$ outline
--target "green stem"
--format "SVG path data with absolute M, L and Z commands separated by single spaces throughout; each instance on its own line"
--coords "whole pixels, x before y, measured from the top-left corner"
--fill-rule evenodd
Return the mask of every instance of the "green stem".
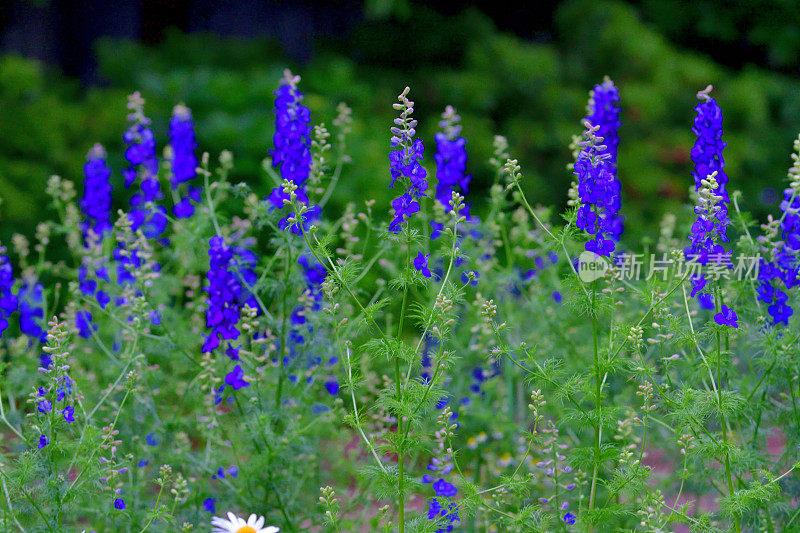
M 722 358 L 721 335 L 718 331 L 716 334 L 716 349 L 717 363 L 716 367 L 717 373 L 717 387 L 718 407 L 720 414 L 720 418 L 723 444 L 725 444 L 724 461 L 728 487 L 728 495 L 732 496 L 735 491 L 733 481 L 730 465 L 729 453 L 727 448 L 728 440 L 727 432 L 728 432 L 727 422 L 722 405 L 722 383 L 721 362 Z M 719 313 L 721 309 L 721 296 L 718 288 L 715 289 L 716 295 L 716 312 Z M 734 525 L 736 533 L 741 533 L 741 526 L 739 516 L 734 514 Z
M 404 438 L 399 441 L 397 453 L 398 457 L 398 518 L 399 532 L 404 533 L 405 528 L 404 505 L 404 452 Z M 402 337 L 403 325 L 404 321 L 407 301 L 408 285 L 406 282 L 404 285 L 399 322 L 396 336 L 399 341 Z M 396 394 L 398 403 L 402 403 L 400 358 L 396 356 L 394 362 L 395 384 Z M 411 236 L 410 229 L 406 226 L 406 235 L 407 239 L 406 244 L 406 259 L 404 268 L 408 270 L 411 260 Z M 401 413 L 398 413 L 397 430 L 397 435 L 404 435 L 403 430 L 403 418 Z
M 589 508 L 590 512 L 594 509 L 597 480 L 598 480 L 601 436 L 601 390 L 602 384 L 599 365 L 596 307 L 596 287 L 593 286 L 591 295 L 592 317 L 593 357 L 595 380 L 595 410 L 596 414 L 595 427 L 594 452 L 594 465 L 590 493 Z M 587 531 L 591 532 L 593 528 L 591 524 L 587 527 Z

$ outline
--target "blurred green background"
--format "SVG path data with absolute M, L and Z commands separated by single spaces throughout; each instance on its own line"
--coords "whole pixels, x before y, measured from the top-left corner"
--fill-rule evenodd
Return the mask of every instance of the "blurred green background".
M 288 59 L 280 42 L 266 38 L 235 38 L 171 30 L 155 45 L 105 38 L 94 43 L 98 83 L 87 85 L 37 61 L 6 53 L 0 60 L 0 240 L 7 242 L 12 231 L 31 233 L 45 203 L 44 184 L 52 173 L 80 182 L 86 152 L 94 142 L 102 142 L 109 151 L 120 208 L 129 194 L 120 188 L 127 93 L 141 90 L 162 150 L 172 105 L 183 102 L 193 110 L 201 149 L 213 153 L 230 148 L 237 164 L 232 180 L 245 180 L 264 195 L 271 186 L 260 165 L 272 146 L 273 92 L 286 66 L 303 76 L 301 84 L 314 122 L 331 123 L 338 101 L 352 106 L 355 120 L 349 148 L 354 162 L 347 167 L 331 205 L 332 215 L 349 200 L 373 197 L 387 207 L 390 197 L 387 155 L 394 97 L 409 84 L 426 146 L 426 166 L 432 171 L 433 138 L 442 109 L 450 103 L 461 113 L 474 181 L 470 199 L 479 213 L 491 175 L 488 163 L 494 134 L 504 134 L 510 141 L 512 155 L 522 162 L 526 190 L 535 202 L 564 207 L 571 176 L 567 168 L 571 135 L 580 133 L 589 89 L 609 74 L 621 91 L 622 122 L 619 166 L 628 243 L 634 244 L 644 235 L 656 235 L 658 221 L 665 210 L 684 214 L 690 184 L 693 109 L 697 91 L 712 83 L 724 114 L 727 168 L 732 188 L 744 191 L 743 205 L 761 218 L 774 211 L 789 167 L 792 142 L 800 129 L 800 81 L 793 74 L 800 65 L 800 28 L 796 1 L 750 2 L 731 7 L 728 2 L 618 2 L 603 0 L 570 0 L 557 6 L 544 38 L 528 38 L 498 30 L 493 20 L 474 7 L 444 14 L 421 5 L 387 0 L 366 2 L 364 19 L 343 33 L 316 40 L 312 57 L 299 65 Z

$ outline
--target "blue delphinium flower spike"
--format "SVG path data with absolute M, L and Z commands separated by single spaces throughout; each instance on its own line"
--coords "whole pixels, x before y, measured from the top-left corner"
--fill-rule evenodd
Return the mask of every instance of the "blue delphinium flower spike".
M 8 319 L 17 308 L 18 304 L 18 298 L 12 293 L 12 288 L 14 281 L 12 266 L 6 254 L 6 249 L 0 244 L 0 338 L 8 325 Z
M 460 136 L 461 129 L 460 118 L 452 106 L 447 106 L 442 116 L 442 120 L 439 124 L 443 131 L 435 134 L 436 150 L 434 157 L 437 168 L 436 176 L 438 181 L 436 186 L 435 197 L 444 206 L 446 213 L 452 209 L 450 204 L 453 191 L 458 192 L 465 197 L 468 192 L 471 176 L 466 173 L 467 154 L 466 147 L 466 139 Z M 462 213 L 465 217 L 469 218 L 468 208 L 466 206 Z
M 128 107 L 131 112 L 128 116 L 130 126 L 123 136 L 126 146 L 125 157 L 130 165 L 123 172 L 125 186 L 130 187 L 139 177 L 140 183 L 140 190 L 134 194 L 130 201 L 131 209 L 129 214 L 133 231 L 142 228 L 145 235 L 151 239 L 160 236 L 166 228 L 168 220 L 163 206 L 147 206 L 163 198 L 158 178 L 158 160 L 156 156 L 156 142 L 150 125 L 150 121 L 143 112 L 144 101 L 138 92 L 134 92 L 129 98 Z
M 398 97 L 399 103 L 394 104 L 394 109 L 400 111 L 400 116 L 393 121 L 395 125 L 391 129 L 392 136 L 391 141 L 392 150 L 389 155 L 391 179 L 390 187 L 393 187 L 399 178 L 405 191 L 400 197 L 392 201 L 394 217 L 389 226 L 389 231 L 393 233 L 399 233 L 403 222 L 408 221 L 413 214 L 419 212 L 420 208 L 418 200 L 425 195 L 428 187 L 426 170 L 421 165 L 425 147 L 420 139 L 415 139 L 417 121 L 412 118 L 414 102 L 406 98 L 410 90 L 407 86 Z
M 610 166 L 608 170 L 613 175 L 610 179 L 614 181 L 613 190 L 617 193 L 612 195 L 614 199 L 608 205 L 608 216 L 607 225 L 610 236 L 617 243 L 623 231 L 624 223 L 624 217 L 620 215 L 621 202 L 620 185 L 617 172 L 617 154 L 619 142 L 620 112 L 618 104 L 620 99 L 618 89 L 607 76 L 602 84 L 596 85 L 591 92 L 585 120 L 594 126 L 598 127 L 597 134 L 606 148 L 606 152 L 609 156 L 607 162 Z
M 169 135 L 171 151 L 170 157 L 171 171 L 171 188 L 176 191 L 182 183 L 188 183 L 188 191 L 173 208 L 173 212 L 177 218 L 190 218 L 194 213 L 194 203 L 198 203 L 201 190 L 200 186 L 192 186 L 190 183 L 196 178 L 198 162 L 195 152 L 197 148 L 197 144 L 192 116 L 190 109 L 180 103 L 174 108 L 172 117 L 169 124 Z
M 297 187 L 295 191 L 297 201 L 307 206 L 309 202 L 306 189 L 306 183 L 309 177 L 312 158 L 310 149 L 311 141 L 310 110 L 302 104 L 304 96 L 297 88 L 301 77 L 294 75 L 287 69 L 279 87 L 275 92 L 275 132 L 273 138 L 274 148 L 271 153 L 273 168 L 279 169 L 282 180 L 289 180 Z M 281 185 L 274 188 L 267 199 L 270 205 L 270 210 L 283 209 L 287 200 L 291 199 Z M 314 206 L 303 214 L 303 229 L 306 229 L 311 222 L 320 215 L 319 206 Z M 287 229 L 291 212 L 278 222 L 280 229 Z M 296 221 L 289 229 L 294 233 L 299 234 L 303 231 Z
M 580 203 L 577 214 L 577 226 L 594 237 L 585 244 L 585 249 L 602 256 L 610 256 L 615 248 L 614 218 L 619 208 L 619 184 L 616 179 L 614 166 L 610 162 L 611 156 L 601 138 L 597 136 L 598 127 L 584 120 L 585 129 L 584 140 L 579 143 L 580 149 L 574 167 L 574 173 L 577 178 L 578 192 Z
M 767 310 L 772 323 L 788 325 L 789 318 L 794 314 L 792 307 L 788 304 L 788 290 L 800 284 L 800 136 L 794 143 L 793 164 L 788 173 L 789 185 L 784 191 L 783 198 L 780 204 L 781 217 L 778 221 L 770 217 L 768 223 L 762 226 L 765 230 L 765 235 L 759 238 L 762 252 L 758 271 L 759 285 L 757 289 L 758 299 L 768 305 Z
M 85 240 L 90 230 L 100 237 L 104 236 L 111 228 L 111 217 L 112 187 L 109 181 L 111 170 L 106 162 L 106 152 L 102 145 L 96 143 L 88 153 L 86 162 L 84 166 L 84 193 L 80 202 L 80 206 L 86 218 L 82 224 L 82 229 Z
M 222 340 L 229 341 L 227 353 L 232 360 L 238 360 L 238 349 L 231 346 L 229 342 L 238 339 L 240 333 L 237 327 L 242 307 L 247 304 L 254 308 L 259 308 L 253 296 L 243 282 L 251 286 L 257 281 L 254 269 L 257 256 L 248 250 L 236 246 L 226 245 L 222 236 L 213 236 L 209 242 L 210 267 L 207 276 L 209 284 L 206 290 L 209 296 L 206 314 L 206 325 L 211 331 L 207 336 L 202 348 L 202 352 L 211 352 L 219 346 Z
M 697 94 L 701 102 L 694 108 L 697 114 L 692 130 L 697 138 L 691 152 L 691 158 L 695 165 L 693 172 L 698 199 L 698 204 L 695 210 L 697 218 L 691 229 L 690 245 L 685 251 L 687 260 L 706 266 L 710 263 L 731 267 L 729 254 L 720 243 L 728 241 L 727 228 L 730 223 L 728 215 L 728 204 L 730 200 L 726 187 L 728 179 L 724 171 L 723 150 L 726 144 L 722 140 L 722 112 L 716 101 L 708 95 L 712 88 L 710 86 Z M 707 287 L 707 277 L 701 273 L 691 278 L 692 288 L 692 297 L 697 296 L 702 308 L 714 308 L 713 299 Z
M 20 331 L 44 344 L 46 341 L 46 332 L 40 323 L 44 319 L 43 302 L 43 285 L 34 279 L 25 279 L 18 292 L 19 321 Z

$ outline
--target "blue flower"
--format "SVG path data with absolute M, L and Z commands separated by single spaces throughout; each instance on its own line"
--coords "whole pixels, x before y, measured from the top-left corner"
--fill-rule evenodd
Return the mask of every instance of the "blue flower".
M 398 96 L 399 104 L 395 104 L 395 109 L 401 110 L 400 117 L 394 120 L 395 125 L 391 129 L 392 136 L 390 145 L 394 148 L 389 154 L 391 181 L 389 187 L 393 187 L 397 180 L 401 179 L 406 192 L 393 201 L 394 217 L 389 226 L 389 231 L 393 233 L 399 233 L 402 223 L 408 220 L 412 215 L 420 210 L 418 199 L 425 196 L 428 187 L 427 178 L 427 172 L 421 164 L 424 152 L 424 147 L 421 139 L 414 139 L 417 121 L 411 117 L 414 103 L 406 97 L 410 88 L 406 87 L 404 91 Z
M 399 233 L 402 223 L 410 218 L 410 216 L 420 211 L 420 206 L 416 199 L 411 194 L 405 193 L 391 202 L 394 212 L 394 216 L 388 228 L 391 233 Z
M 466 172 L 467 155 L 466 146 L 466 139 L 460 136 L 461 127 L 459 124 L 460 118 L 451 106 L 447 106 L 440 123 L 443 132 L 439 132 L 434 137 L 437 149 L 434 158 L 437 168 L 437 184 L 435 194 L 436 199 L 442 204 L 448 213 L 451 209 L 450 202 L 454 191 L 466 196 L 471 178 Z M 465 211 L 465 216 L 470 217 Z
M 614 251 L 617 228 L 616 219 L 620 204 L 620 186 L 616 178 L 616 169 L 610 160 L 611 155 L 596 133 L 600 127 L 584 121 L 586 128 L 583 141 L 578 144 L 581 148 L 574 166 L 574 173 L 577 178 L 578 192 L 581 204 L 577 212 L 577 227 L 594 236 L 585 244 L 585 249 L 602 256 L 608 256 Z
M 46 400 L 40 400 L 37 404 L 38 411 L 43 414 L 48 413 L 52 410 L 52 405 L 50 401 Z
M 768 304 L 768 312 L 774 324 L 788 324 L 788 320 L 793 314 L 793 309 L 788 303 L 788 290 L 800 285 L 800 232 L 800 137 L 794 143 L 793 164 L 789 171 L 790 187 L 786 188 L 780 205 L 781 215 L 776 227 L 768 225 L 775 239 L 765 239 L 766 249 L 759 264 L 758 276 L 760 283 L 757 290 L 759 300 Z
M 64 418 L 65 421 L 69 424 L 70 424 L 75 421 L 74 420 L 74 407 L 72 406 L 67 406 L 67 407 L 63 409 L 62 414 Z
M 102 145 L 96 143 L 88 153 L 86 162 L 84 166 L 84 193 L 80 201 L 80 206 L 86 218 L 81 227 L 85 239 L 90 230 L 100 237 L 111 230 L 111 214 L 112 188 L 109 182 L 111 171 L 106 162 L 106 152 Z
M 339 392 L 340 386 L 338 382 L 335 378 L 330 378 L 325 384 L 325 390 L 332 396 L 336 396 Z
M 0 245 L 0 338 L 8 325 L 8 319 L 17 308 L 18 304 L 18 300 L 12 291 L 14 280 L 11 264 L 5 252 L 5 248 Z
M 49 444 L 49 440 L 46 435 L 42 434 L 39 438 L 38 447 L 40 450 L 47 446 Z
M 236 340 L 240 333 L 237 327 L 241 310 L 245 303 L 257 309 L 258 305 L 253 296 L 242 284 L 242 280 L 252 286 L 257 280 L 254 270 L 257 256 L 248 250 L 239 247 L 226 245 L 222 236 L 213 236 L 209 242 L 209 250 L 210 266 L 207 276 L 209 284 L 206 290 L 209 296 L 206 318 L 206 327 L 211 329 L 202 347 L 202 352 L 211 352 L 219 346 L 220 339 L 230 341 Z
M 206 511 L 212 514 L 215 514 L 216 510 L 216 502 L 214 498 L 209 497 L 203 501 L 203 506 Z
M 126 504 L 124 500 L 121 498 L 116 498 L 114 501 L 114 508 L 118 510 L 123 510 L 126 508 Z
M 39 322 L 44 318 L 43 303 L 43 285 L 35 280 L 25 280 L 18 293 L 19 323 L 20 331 L 44 344 L 46 341 L 46 332 Z
M 86 310 L 79 310 L 76 315 L 76 326 L 77 326 L 79 335 L 83 338 L 88 338 L 91 336 L 92 332 L 97 330 L 97 326 L 92 323 L 92 314 Z
M 576 517 L 571 513 L 570 514 L 569 512 L 564 515 L 563 520 L 566 524 L 573 525 L 574 525 L 576 521 Z
M 695 108 L 697 114 L 692 130 L 697 138 L 690 154 L 695 165 L 693 175 L 698 196 L 698 206 L 694 208 L 697 218 L 691 229 L 690 244 L 685 251 L 687 259 L 695 261 L 701 265 L 706 265 L 710 262 L 731 267 L 729 255 L 725 250 L 721 243 L 727 241 L 727 227 L 730 223 L 727 205 L 730 199 L 726 187 L 728 179 L 724 171 L 724 160 L 722 152 L 726 144 L 722 140 L 722 115 L 720 107 L 714 99 L 708 96 L 711 86 L 697 94 L 701 101 Z M 707 308 L 711 303 L 711 296 L 706 289 L 707 279 L 702 273 L 691 278 L 692 288 L 692 297 L 697 296 L 702 306 Z
M 145 441 L 148 446 L 157 446 L 159 441 L 158 440 L 155 434 L 156 433 L 150 433 L 146 435 Z
M 311 141 L 310 110 L 302 104 L 304 96 L 297 88 L 300 78 L 286 69 L 280 86 L 275 92 L 275 132 L 273 138 L 272 167 L 280 170 L 281 179 L 294 183 L 297 187 L 295 192 L 297 201 L 304 205 L 309 203 L 305 188 L 309 177 L 312 158 L 310 149 Z M 293 233 L 300 234 L 307 229 L 311 222 L 319 218 L 321 211 L 320 206 L 314 206 L 302 215 L 302 221 L 296 222 L 289 228 Z M 271 192 L 267 199 L 271 206 L 270 210 L 283 209 L 286 201 L 290 199 L 280 185 Z M 287 214 L 278 224 L 281 230 L 289 227 L 288 219 L 293 214 Z
M 177 105 L 173 110 L 173 114 L 169 126 L 169 133 L 171 152 L 170 162 L 171 166 L 171 189 L 176 190 L 183 183 L 191 182 L 197 175 L 198 162 L 195 152 L 197 145 L 191 111 L 185 105 Z M 190 218 L 194 213 L 194 203 L 200 203 L 201 187 L 193 187 L 189 185 L 187 195 L 182 197 L 173 208 L 173 212 L 176 218 Z
M 413 265 L 416 270 L 421 273 L 424 277 L 429 278 L 432 276 L 431 272 L 428 267 L 428 263 L 430 254 L 425 255 L 421 252 L 419 252 L 417 257 L 413 261 Z
M 158 179 L 159 164 L 156 155 L 156 142 L 150 126 L 150 121 L 144 114 L 143 109 L 144 101 L 137 91 L 129 96 L 128 108 L 132 111 L 128 116 L 130 125 L 122 137 L 127 146 L 125 157 L 129 165 L 123 172 L 126 188 L 130 187 L 139 177 L 140 189 L 130 200 L 131 210 L 129 214 L 133 231 L 137 231 L 141 227 L 147 237 L 152 238 L 160 236 L 166 228 L 168 220 L 163 206 L 150 207 L 145 204 L 153 203 L 163 198 Z
M 728 308 L 724 303 L 721 307 L 721 311 L 714 316 L 715 322 L 720 325 L 726 325 L 731 327 L 738 328 L 737 316 L 734 310 L 729 308 Z
M 457 494 L 457 489 L 451 484 L 443 479 L 439 479 L 439 480 L 433 483 L 433 488 L 437 496 L 441 496 L 450 498 Z
M 225 376 L 225 383 L 230 386 L 235 390 L 247 387 L 251 384 L 244 379 L 244 373 L 240 365 L 236 365 L 233 370 Z
M 620 111 L 618 104 L 620 99 L 618 90 L 610 79 L 606 78 L 603 83 L 595 86 L 592 91 L 585 120 L 594 126 L 598 127 L 597 134 L 606 148 L 604 152 L 609 155 L 607 162 L 609 166 L 608 170 L 611 175 L 609 179 L 612 183 L 612 190 L 616 192 L 614 200 L 608 203 L 607 219 L 605 223 L 612 241 L 618 242 L 624 228 L 624 218 L 619 213 L 621 205 L 619 193 L 621 187 L 617 175 L 617 151 L 619 143 L 619 137 L 618 130 L 621 124 L 619 117 Z

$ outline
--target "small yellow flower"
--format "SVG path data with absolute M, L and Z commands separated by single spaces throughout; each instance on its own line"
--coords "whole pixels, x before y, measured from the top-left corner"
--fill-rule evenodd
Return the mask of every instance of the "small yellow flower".
M 246 521 L 230 512 L 227 512 L 227 519 L 214 516 L 211 521 L 211 524 L 214 528 L 211 533 L 278 533 L 280 528 L 273 526 L 263 527 L 266 519 L 252 513 Z

